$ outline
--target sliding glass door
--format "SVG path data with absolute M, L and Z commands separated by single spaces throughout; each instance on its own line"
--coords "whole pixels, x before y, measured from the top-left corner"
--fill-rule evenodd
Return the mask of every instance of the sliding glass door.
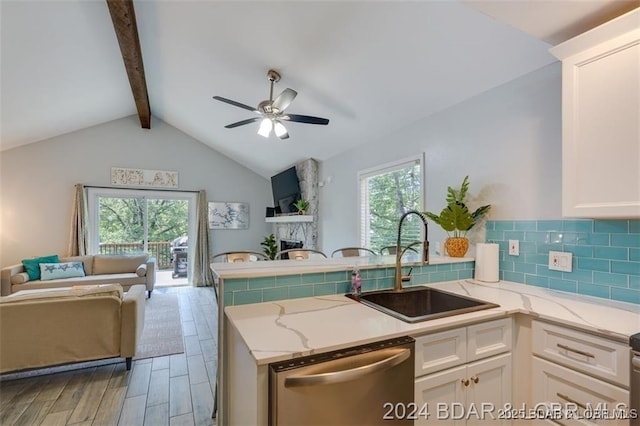
M 189 237 L 195 228 L 195 215 L 196 197 L 194 193 L 165 191 L 88 188 L 91 254 L 124 254 L 147 253 L 156 258 L 159 271 L 172 271 L 172 278 L 186 277 L 189 254 Z

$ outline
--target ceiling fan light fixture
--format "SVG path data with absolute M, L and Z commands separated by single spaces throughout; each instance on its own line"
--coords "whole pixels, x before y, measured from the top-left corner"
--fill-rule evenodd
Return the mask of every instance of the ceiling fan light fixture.
M 261 122 L 259 127 L 258 134 L 266 138 L 268 138 L 270 134 L 273 127 L 273 124 L 270 118 L 264 118 Z
M 288 133 L 285 127 L 280 121 L 276 121 L 274 125 L 274 131 L 277 137 L 281 138 Z

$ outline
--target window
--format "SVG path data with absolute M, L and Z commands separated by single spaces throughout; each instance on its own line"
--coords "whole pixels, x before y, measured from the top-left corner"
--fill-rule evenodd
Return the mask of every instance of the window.
M 88 188 L 90 254 L 121 254 L 148 253 L 156 258 L 157 265 L 160 270 L 174 268 L 173 250 L 180 247 L 188 251 L 188 236 L 195 231 L 195 206 L 197 201 L 194 193 L 170 191 L 137 190 L 113 188 Z
M 400 217 L 407 211 L 414 209 L 422 212 L 423 200 L 423 162 L 422 155 L 398 162 L 363 171 L 358 174 L 360 195 L 360 227 L 361 245 L 379 252 L 384 247 L 397 245 L 397 230 Z M 417 216 L 411 215 L 403 225 L 402 240 L 402 246 L 421 240 L 422 224 Z

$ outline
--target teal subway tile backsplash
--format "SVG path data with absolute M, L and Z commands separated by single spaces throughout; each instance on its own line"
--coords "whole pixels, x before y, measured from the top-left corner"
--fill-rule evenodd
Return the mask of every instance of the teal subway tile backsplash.
M 640 304 L 640 291 L 636 290 L 628 289 L 615 288 L 611 288 L 611 298 L 616 300 L 633 303 Z
M 501 279 L 543 287 L 635 303 L 640 303 L 640 220 L 578 220 L 500 221 L 487 221 L 486 241 L 500 244 L 500 275 Z M 572 272 L 557 272 L 548 269 L 548 254 L 549 250 L 573 253 Z M 520 242 L 520 257 L 508 256 L 507 248 L 509 236 L 517 236 L 517 231 L 524 231 L 524 235 Z
M 624 247 L 640 247 L 640 235 L 627 233 L 628 234 L 611 234 L 611 246 Z
M 615 261 L 611 261 L 611 271 L 617 273 L 632 275 L 640 275 L 640 262 Z
M 594 222 L 594 232 L 601 233 L 622 233 L 627 234 L 629 230 L 629 221 L 623 220 L 599 220 Z
M 512 221 L 487 221 L 486 226 L 486 241 L 500 244 L 500 279 L 541 287 L 640 304 L 640 220 L 581 220 Z M 274 277 L 224 280 L 224 305 L 241 304 L 333 294 L 349 293 L 351 270 L 325 273 L 296 274 Z M 474 261 L 453 264 L 417 266 L 413 268 L 411 285 L 419 285 L 442 281 L 472 278 L 474 273 Z M 394 284 L 394 267 L 361 270 L 363 291 L 392 288 Z M 573 256 L 572 273 L 548 270 L 548 250 L 571 252 Z M 520 240 L 520 256 L 508 256 L 508 239 Z M 408 267 L 402 269 L 405 274 L 409 271 Z
M 337 271 L 337 272 L 302 274 L 294 274 L 271 277 L 232 279 L 224 280 L 223 286 L 225 306 L 316 296 L 347 293 L 351 291 L 351 271 Z M 472 278 L 474 271 L 474 261 L 451 264 L 414 266 L 411 275 L 412 279 L 410 285 L 419 285 L 442 281 L 447 281 Z M 393 288 L 394 284 L 395 268 L 361 269 L 362 291 L 369 291 Z M 409 273 L 409 267 L 402 267 L 405 274 Z
M 254 289 L 271 288 L 275 287 L 275 277 L 261 277 L 257 278 L 248 278 L 248 286 L 249 290 Z

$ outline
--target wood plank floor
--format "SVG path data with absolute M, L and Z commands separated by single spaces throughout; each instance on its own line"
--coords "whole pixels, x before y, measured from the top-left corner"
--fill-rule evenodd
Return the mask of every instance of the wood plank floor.
M 157 288 L 154 292 L 174 292 L 178 294 L 185 349 L 186 353 L 134 361 L 131 371 L 126 371 L 124 362 L 22 378 L 0 378 L 0 425 L 120 425 L 124 426 L 195 425 L 214 425 L 216 420 L 211 419 L 217 363 L 217 302 L 212 288 L 169 287 Z

